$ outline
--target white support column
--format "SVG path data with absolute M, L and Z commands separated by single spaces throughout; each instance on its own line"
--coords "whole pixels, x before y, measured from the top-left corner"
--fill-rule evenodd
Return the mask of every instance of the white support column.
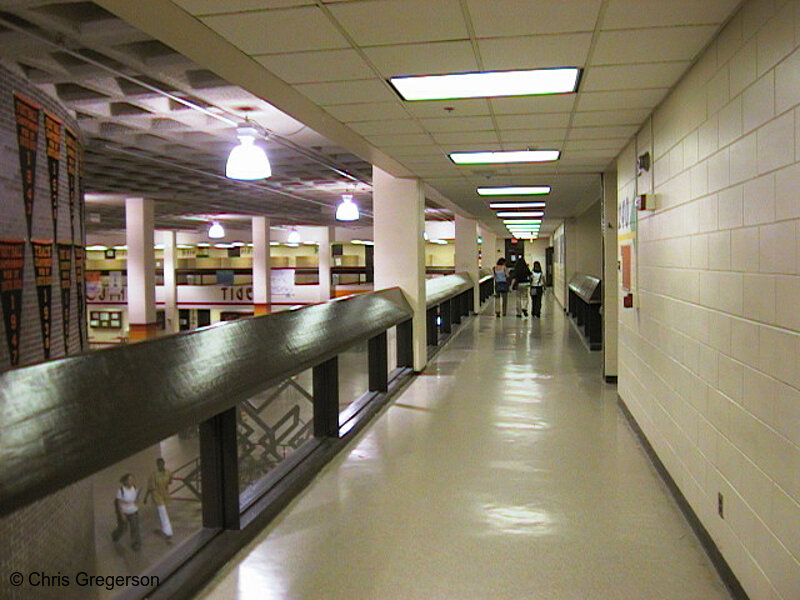
M 156 239 L 159 244 L 163 245 L 163 269 L 165 316 L 165 331 L 169 333 L 179 332 L 177 304 L 176 272 L 177 264 L 176 231 L 156 231 Z
M 473 306 L 476 311 L 480 305 L 479 289 L 477 284 L 479 279 L 478 254 L 478 246 L 477 239 L 478 235 L 477 220 L 466 218 L 456 214 L 455 219 L 455 269 L 457 273 L 462 272 L 466 272 L 472 279 L 474 283 L 474 301 Z
M 497 251 L 497 237 L 495 233 L 481 228 L 482 245 L 481 252 L 481 260 L 480 267 L 485 270 L 491 270 L 498 258 Z
M 321 302 L 327 302 L 331 297 L 331 273 L 332 251 L 332 245 L 335 241 L 335 227 L 330 226 L 321 228 L 320 240 L 318 250 L 319 292 L 319 297 Z
M 156 333 L 155 288 L 154 218 L 153 200 L 140 198 L 127 198 L 125 202 L 126 214 L 127 272 L 127 297 L 129 332 L 129 340 L 133 342 L 155 337 Z
M 618 373 L 618 294 L 617 238 L 618 232 L 617 175 L 616 171 L 608 171 L 603 174 L 603 214 L 602 218 L 603 228 L 603 264 L 602 287 L 604 376 L 609 383 L 616 380 Z
M 402 289 L 414 312 L 413 323 L 414 371 L 421 371 L 427 363 L 424 237 L 424 193 L 421 181 L 414 178 L 397 178 L 373 166 L 373 221 L 375 248 L 374 256 L 375 268 L 375 290 L 398 286 Z
M 254 216 L 252 222 L 253 258 L 252 262 L 253 294 L 253 309 L 256 316 L 267 314 L 271 311 L 270 261 L 270 221 L 264 216 Z

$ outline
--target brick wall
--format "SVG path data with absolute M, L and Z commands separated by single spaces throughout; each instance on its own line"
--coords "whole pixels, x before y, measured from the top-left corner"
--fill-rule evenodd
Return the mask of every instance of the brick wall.
M 747 1 L 653 115 L 652 128 L 645 126 L 636 140 L 639 153 L 650 148 L 655 161 L 651 174 L 659 205 L 655 213 L 641 216 L 639 227 L 639 309 L 619 309 L 619 392 L 673 477 L 752 599 L 797 598 L 800 582 L 800 255 L 800 108 L 800 1 Z M 634 195 L 636 150 L 633 143 L 618 158 L 619 200 Z M 717 493 L 724 496 L 724 519 L 717 514 Z M 640 191 L 649 191 L 647 177 L 639 178 Z
M 87 480 L 71 486 L 0 521 L 0 599 L 25 600 L 32 598 L 76 599 L 93 598 L 94 592 L 74 587 L 61 589 L 33 589 L 27 586 L 15 588 L 8 583 L 11 572 L 42 571 L 49 574 L 68 574 L 72 578 L 79 569 L 94 573 L 94 523 L 91 482 Z M 17 92 L 40 104 L 77 132 L 76 124 L 62 106 L 33 87 L 22 77 L 0 65 L 0 239 L 27 240 L 27 227 L 23 205 L 12 94 Z M 20 353 L 20 365 L 43 360 L 42 340 L 30 245 L 26 244 L 25 273 Z M 45 148 L 44 124 L 40 118 L 35 199 L 31 237 L 40 240 L 53 240 L 53 230 Z M 58 241 L 82 243 L 80 231 L 71 232 L 68 207 L 66 166 L 63 161 L 60 170 L 61 201 L 59 206 Z M 53 262 L 52 358 L 63 356 L 64 352 L 58 272 L 58 264 Z M 80 349 L 77 314 L 77 294 L 73 285 L 71 301 L 71 323 L 70 352 L 77 353 Z M 0 321 L 0 371 L 8 367 L 9 357 L 4 327 Z
M 0 63 L 0 240 L 29 240 L 24 207 L 14 108 L 14 93 L 19 93 L 40 105 L 44 109 L 62 120 L 64 126 L 78 133 L 76 121 L 59 102 L 34 87 L 18 73 Z M 20 366 L 43 360 L 44 355 L 31 247 L 26 242 L 22 317 L 20 328 Z M 36 240 L 54 240 L 44 126 L 43 111 L 39 123 L 35 195 L 31 237 Z M 59 171 L 59 196 L 57 242 L 83 244 L 83 235 L 79 217 L 83 201 L 76 192 L 76 215 L 74 231 L 70 228 L 66 158 L 62 138 L 62 159 Z M 57 257 L 54 252 L 51 315 L 51 359 L 64 356 L 61 295 L 59 286 Z M 70 308 L 70 336 L 69 349 L 71 354 L 79 353 L 80 348 L 77 292 L 74 283 L 74 263 Z M 0 318 L 0 371 L 9 368 L 10 364 L 4 324 Z

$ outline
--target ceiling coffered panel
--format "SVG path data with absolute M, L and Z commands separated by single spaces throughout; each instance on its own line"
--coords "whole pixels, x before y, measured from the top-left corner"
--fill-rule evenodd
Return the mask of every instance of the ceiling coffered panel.
M 573 215 L 599 196 L 599 173 L 607 167 L 736 8 L 737 0 L 387 0 L 137 0 L 96 0 L 98 4 L 126 20 L 115 31 L 126 56 L 147 55 L 136 64 L 144 76 L 177 82 L 202 98 L 231 110 L 252 104 L 267 120 L 267 110 L 280 109 L 294 141 L 348 163 L 367 180 L 372 162 L 399 176 L 420 176 L 454 206 L 502 230 L 484 198 L 476 196 L 477 185 L 552 184 L 544 230 L 552 230 L 557 219 Z M 151 150 L 183 144 L 220 170 L 220 147 L 230 142 L 230 128 L 199 124 L 157 104 L 161 99 L 126 95 L 107 78 L 96 81 L 76 76 L 78 67 L 32 52 L 30 66 L 43 69 L 74 107 L 90 116 L 93 135 Z M 554 96 L 404 102 L 386 81 L 393 76 L 489 70 L 529 69 L 572 65 L 584 69 L 577 93 Z M 561 149 L 562 159 L 551 164 L 456 166 L 446 157 L 450 151 L 517 150 L 531 147 Z M 274 169 L 280 185 L 294 185 L 307 195 L 315 193 L 315 181 L 332 177 L 283 151 L 285 170 Z M 192 80 L 206 86 L 200 95 L 187 74 L 193 70 L 201 73 Z M 192 140 L 190 124 L 199 135 Z

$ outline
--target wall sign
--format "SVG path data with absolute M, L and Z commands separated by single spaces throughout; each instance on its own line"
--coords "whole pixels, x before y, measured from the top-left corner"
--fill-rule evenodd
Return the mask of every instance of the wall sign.
M 62 244 L 57 245 L 59 272 L 59 278 L 61 294 L 62 318 L 62 327 L 64 342 L 65 355 L 69 355 L 70 317 L 70 306 L 72 283 L 72 256 L 73 248 L 71 244 Z
M 22 181 L 23 200 L 27 226 L 28 238 L 31 238 L 35 187 L 36 162 L 39 126 L 39 120 L 40 106 L 15 93 L 14 97 L 15 115 L 17 127 L 18 149 Z
M 61 121 L 49 113 L 45 111 L 45 125 L 46 147 L 51 207 L 53 226 L 53 240 L 57 242 L 57 230 L 59 199 L 59 174 L 61 155 L 61 148 L 62 126 Z
M 45 360 L 50 359 L 51 341 L 51 322 L 52 286 L 53 244 L 48 241 L 44 242 L 32 241 L 31 245 L 33 250 L 34 259 L 35 281 L 37 293 L 44 356 Z
M 75 134 L 68 129 L 65 129 L 66 162 L 68 179 L 68 197 L 69 205 L 70 227 L 73 243 L 76 239 L 74 230 L 76 203 L 77 151 L 77 140 Z
M 2 306 L 5 329 L 10 361 L 11 366 L 18 366 L 20 357 L 19 353 L 20 331 L 23 284 L 24 256 L 25 243 L 21 241 L 0 241 L 0 302 Z

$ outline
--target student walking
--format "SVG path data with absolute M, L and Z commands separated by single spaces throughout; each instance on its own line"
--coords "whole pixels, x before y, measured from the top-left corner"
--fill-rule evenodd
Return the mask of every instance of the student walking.
M 532 301 L 532 314 L 534 318 L 541 318 L 541 308 L 544 291 L 545 281 L 541 266 L 539 261 L 535 261 L 533 265 L 533 271 L 531 275 L 531 285 L 530 289 Z
M 135 482 L 132 474 L 128 473 L 121 477 L 120 482 L 120 486 L 115 499 L 115 506 L 117 517 L 117 527 L 112 533 L 112 540 L 117 543 L 124 533 L 126 528 L 130 530 L 131 541 L 133 550 L 138 551 L 141 547 L 141 537 L 137 501 L 138 503 L 139 491 L 135 486 Z
M 173 480 L 172 473 L 165 466 L 165 462 L 163 458 L 156 459 L 156 471 L 150 477 L 148 483 L 148 490 L 144 499 L 144 504 L 146 504 L 150 496 L 152 496 L 157 509 L 161 527 L 160 531 L 169 543 L 173 537 L 173 532 L 167 508 L 167 504 L 169 500 L 169 486 Z
M 502 315 L 506 317 L 507 311 L 507 298 L 509 289 L 510 277 L 509 272 L 506 266 L 506 259 L 501 257 L 493 268 L 493 272 L 495 291 L 495 309 L 496 317 L 501 317 L 501 305 L 502 307 Z
M 522 255 L 516 262 L 512 274 L 512 288 L 516 292 L 515 296 L 516 314 L 517 318 L 527 317 L 530 291 L 531 287 L 531 271 Z

